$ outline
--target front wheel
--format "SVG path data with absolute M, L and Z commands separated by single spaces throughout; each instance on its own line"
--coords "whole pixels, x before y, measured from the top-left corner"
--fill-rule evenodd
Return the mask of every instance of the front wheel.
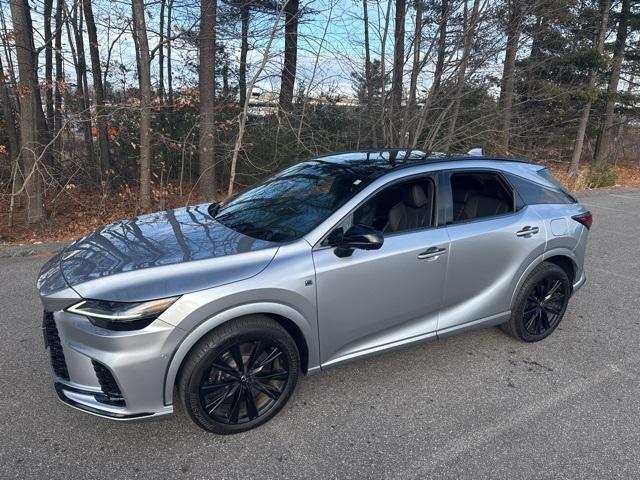
M 272 418 L 287 402 L 296 385 L 300 366 L 299 355 L 294 341 L 282 326 L 270 318 L 261 316 L 252 316 L 233 321 L 214 330 L 196 345 L 187 359 L 178 384 L 179 392 L 186 410 L 194 422 L 205 430 L 221 434 L 237 433 L 257 427 Z
M 566 310 L 571 291 L 570 281 L 564 270 L 555 264 L 544 262 L 535 268 L 523 284 L 517 296 L 510 320 L 500 327 L 507 333 L 526 342 L 534 342 L 544 339 L 553 332 L 562 319 Z

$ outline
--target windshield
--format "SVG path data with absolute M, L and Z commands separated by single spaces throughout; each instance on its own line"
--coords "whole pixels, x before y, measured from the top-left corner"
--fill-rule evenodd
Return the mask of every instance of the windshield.
M 368 184 L 373 178 L 362 175 L 345 165 L 326 162 L 307 162 L 293 166 L 220 206 L 217 210 L 211 209 L 217 221 L 232 229 L 251 237 L 274 242 L 287 242 L 300 238 L 317 226 Z

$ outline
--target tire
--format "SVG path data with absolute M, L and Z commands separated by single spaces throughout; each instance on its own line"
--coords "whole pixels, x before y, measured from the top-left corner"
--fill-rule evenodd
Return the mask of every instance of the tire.
M 230 434 L 242 432 L 262 425 L 278 413 L 289 399 L 297 383 L 300 367 L 299 353 L 294 341 L 284 328 L 270 317 L 254 315 L 234 320 L 213 330 L 197 343 L 184 361 L 178 383 L 179 395 L 187 413 L 196 424 L 207 431 L 219 434 Z
M 499 327 L 506 333 L 525 342 L 534 342 L 542 340 L 551 334 L 559 324 L 565 313 L 571 292 L 571 284 L 565 271 L 555 264 L 544 262 L 533 270 L 524 282 L 519 291 L 515 301 L 510 320 Z

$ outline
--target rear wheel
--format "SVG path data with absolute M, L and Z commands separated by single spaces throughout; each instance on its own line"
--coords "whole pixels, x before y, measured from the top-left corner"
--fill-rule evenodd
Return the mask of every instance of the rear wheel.
M 555 264 L 544 262 L 533 270 L 520 289 L 513 309 L 511 319 L 501 327 L 505 332 L 524 341 L 533 342 L 544 339 L 554 331 L 564 316 L 570 295 L 571 287 L 569 279 L 564 270 Z
M 181 398 L 190 417 L 203 429 L 216 433 L 227 434 L 245 431 L 263 424 L 275 415 L 288 400 L 296 385 L 299 371 L 299 355 L 294 341 L 282 326 L 270 318 L 261 316 L 252 316 L 236 320 L 214 330 L 196 345 L 186 360 L 178 385 Z

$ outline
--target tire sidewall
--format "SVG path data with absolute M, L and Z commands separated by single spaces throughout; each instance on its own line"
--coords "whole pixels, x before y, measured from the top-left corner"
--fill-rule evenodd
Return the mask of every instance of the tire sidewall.
M 513 323 L 518 337 L 527 342 L 534 342 L 539 341 L 549 336 L 558 326 L 561 322 L 566 311 L 571 293 L 571 285 L 568 277 L 564 270 L 555 264 L 547 263 L 543 263 L 527 278 L 519 293 L 513 314 Z M 525 329 L 524 324 L 523 312 L 526 305 L 526 300 L 535 286 L 544 279 L 550 276 L 562 281 L 566 294 L 566 298 L 563 304 L 560 312 L 558 321 L 548 330 L 540 334 L 536 335 L 530 333 Z
M 188 365 L 184 372 L 180 383 L 183 403 L 192 420 L 202 428 L 211 432 L 222 434 L 229 434 L 242 432 L 262 425 L 278 413 L 287 402 L 296 386 L 300 366 L 299 355 L 295 343 L 284 329 L 255 326 L 241 326 L 223 335 L 215 335 L 215 331 L 205 337 L 201 342 L 200 348 L 194 348 L 195 357 Z M 212 419 L 201 405 L 199 392 L 202 376 L 208 373 L 213 360 L 235 343 L 249 342 L 257 340 L 267 340 L 282 350 L 288 361 L 290 376 L 282 393 L 276 402 L 267 412 L 255 419 L 248 422 L 236 425 L 225 424 Z

